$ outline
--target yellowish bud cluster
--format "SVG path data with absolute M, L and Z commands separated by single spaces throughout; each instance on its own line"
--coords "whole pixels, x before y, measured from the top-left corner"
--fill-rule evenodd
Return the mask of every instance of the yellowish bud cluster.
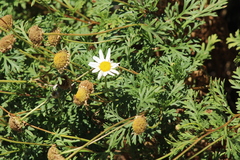
M 84 81 L 82 81 L 79 86 L 78 89 L 77 93 L 74 95 L 74 99 L 73 102 L 78 105 L 88 105 L 87 102 L 87 101 L 89 98 L 90 93 L 93 93 L 94 92 L 93 83 L 89 82 L 91 81 L 86 80 Z
M 49 35 L 48 38 L 48 42 L 50 46 L 57 46 L 59 44 L 61 37 L 60 35 Z M 60 33 L 60 29 L 58 28 L 57 28 L 50 33 L 57 33 L 55 34 Z
M 54 57 L 54 61 L 53 61 L 55 66 L 58 71 L 58 72 L 62 73 L 64 69 L 68 66 L 70 59 L 70 55 L 66 50 L 62 50 L 58 52 L 57 52 Z
M 134 133 L 138 135 L 142 133 L 146 130 L 147 124 L 146 117 L 142 115 L 138 116 L 135 116 L 135 118 L 133 122 L 132 126 Z

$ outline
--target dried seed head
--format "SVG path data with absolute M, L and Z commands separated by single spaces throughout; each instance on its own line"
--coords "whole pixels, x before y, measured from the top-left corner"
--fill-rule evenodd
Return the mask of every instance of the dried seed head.
M 69 62 L 70 55 L 66 50 L 62 50 L 58 52 L 57 52 L 54 57 L 54 64 L 59 73 L 62 73 L 64 69 L 68 66 Z
M 65 158 L 61 155 L 59 154 L 59 150 L 57 149 L 55 144 L 53 144 L 49 149 L 47 155 L 48 160 L 65 160 Z
M 30 39 L 34 45 L 39 46 L 42 44 L 43 36 L 43 31 L 42 29 L 37 26 L 39 25 L 36 25 L 32 26 L 30 29 L 29 27 L 28 34 Z
M 60 35 L 49 35 L 48 38 L 48 42 L 50 46 L 55 46 L 59 44 L 61 37 Z M 58 28 L 57 28 L 50 33 L 60 33 L 60 29 Z
M 89 98 L 89 94 L 94 92 L 93 83 L 89 82 L 91 81 L 86 80 L 84 81 L 82 81 L 79 86 L 76 95 L 74 95 L 74 100 L 73 102 L 78 105 L 88 105 L 87 102 L 87 101 Z
M 63 84 L 59 84 L 59 87 L 66 90 L 67 89 L 71 89 L 71 86 L 72 82 L 70 78 L 69 79 L 67 75 L 62 75 L 61 77 L 63 78 L 62 83 Z
M 83 87 L 86 88 L 89 94 L 94 92 L 93 83 L 89 82 L 91 81 L 85 80 L 81 82 L 79 86 L 79 87 Z
M 12 17 L 12 15 L 7 15 L 1 18 L 0 19 L 0 27 L 7 30 L 12 27 L 13 22 Z M 1 29 L 0 32 L 1 34 Z
M 11 129 L 15 131 L 20 132 L 22 131 L 22 126 L 23 128 L 24 124 L 20 119 L 21 118 L 14 115 L 10 115 L 9 121 L 9 125 Z
M 146 117 L 142 115 L 140 116 L 135 116 L 135 118 L 133 122 L 132 126 L 134 133 L 138 135 L 144 132 L 147 126 Z
M 16 39 L 15 40 L 14 35 L 6 35 L 8 36 L 4 36 L 1 40 L 0 38 L 0 52 L 4 53 L 8 51 L 12 48 L 14 43 Z

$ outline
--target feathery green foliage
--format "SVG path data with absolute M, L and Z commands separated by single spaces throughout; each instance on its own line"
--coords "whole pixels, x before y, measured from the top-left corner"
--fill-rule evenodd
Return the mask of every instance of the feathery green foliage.
M 0 1 L 0 17 L 11 14 L 13 18 L 13 26 L 8 29 L 2 28 L 1 38 L 9 34 L 13 34 L 16 40 L 10 50 L 0 54 L 0 78 L 1 107 L 0 114 L 1 118 L 0 137 L 1 141 L 0 156 L 10 159 L 47 159 L 48 149 L 55 143 L 65 159 L 116 159 L 123 154 L 132 159 L 183 159 L 200 157 L 202 159 L 218 159 L 225 158 L 236 159 L 240 158 L 239 131 L 239 102 L 237 102 L 238 114 L 233 113 L 229 108 L 224 90 L 224 82 L 217 79 L 210 79 L 208 95 L 201 96 L 199 91 L 194 89 L 195 85 L 186 82 L 192 72 L 196 71 L 202 67 L 204 61 L 210 58 L 210 53 L 214 48 L 215 43 L 219 42 L 217 35 L 208 36 L 208 43 L 203 43 L 200 38 L 190 35 L 205 23 L 202 18 L 209 16 L 217 16 L 216 11 L 225 7 L 227 0 L 185 0 L 164 5 L 168 1 L 146 0 L 130 0 L 126 1 L 114 0 L 91 0 L 57 0 L 53 1 L 41 0 L 8 1 Z M 106 57 L 107 49 L 111 48 L 111 61 L 121 64 L 116 69 L 120 74 L 113 76 L 109 75 L 98 80 L 96 75 L 88 64 L 94 61 L 92 56 L 97 56 L 100 49 Z M 136 115 L 145 115 L 148 125 L 144 133 L 138 135 L 134 134 L 132 128 L 133 120 Z M 231 82 L 234 89 L 239 89 L 240 72 L 238 68 Z M 93 84 L 94 91 L 89 89 L 87 85 L 83 86 L 86 92 L 76 95 L 84 79 Z M 56 53 L 62 50 L 67 51 L 70 55 L 67 60 L 55 57 Z M 76 99 L 80 95 L 87 95 L 83 105 L 76 105 Z M 31 26 L 38 25 L 42 32 L 36 32 L 30 37 Z M 238 46 L 237 40 L 231 35 L 229 39 L 230 47 Z M 21 124 L 7 122 L 14 116 L 18 116 Z M 61 37 L 56 45 L 51 45 L 50 36 L 54 39 Z M 61 64 L 62 60 L 67 61 L 61 69 L 55 67 Z M 50 33 L 56 28 L 60 29 L 60 33 Z M 40 39 L 40 44 L 33 44 Z M 18 11 L 24 9 L 22 13 Z

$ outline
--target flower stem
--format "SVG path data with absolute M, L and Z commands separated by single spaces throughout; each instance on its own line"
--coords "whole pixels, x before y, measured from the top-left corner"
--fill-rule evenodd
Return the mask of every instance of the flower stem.
M 46 100 L 39 105 L 29 112 L 23 117 L 20 119 L 22 120 L 26 118 L 28 116 L 33 112 L 46 103 L 50 98 L 50 95 Z
M 107 88 L 108 88 L 107 85 L 107 81 L 106 77 L 104 78 L 105 84 L 105 90 L 107 90 L 106 95 L 107 93 L 107 97 L 109 97 L 109 94 Z
M 120 68 L 131 73 L 136 74 L 140 74 L 132 70 L 129 70 L 121 66 L 117 66 Z
M 73 34 L 68 33 L 70 34 L 66 33 L 43 33 L 43 35 L 56 35 L 71 36 L 92 36 L 101 34 L 110 32 L 116 30 L 130 27 L 135 26 L 140 26 L 145 24 L 129 24 L 129 25 L 118 27 L 111 29 L 99 32 L 93 33 L 81 34 L 77 34 L 73 33 Z

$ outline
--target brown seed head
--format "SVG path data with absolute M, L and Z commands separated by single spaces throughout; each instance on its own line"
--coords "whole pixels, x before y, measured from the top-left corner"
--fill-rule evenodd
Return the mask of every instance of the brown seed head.
M 88 93 L 93 93 L 94 92 L 93 83 L 89 82 L 91 81 L 85 80 L 81 82 L 79 86 L 79 87 L 83 87 L 87 89 Z
M 132 126 L 134 133 L 138 135 L 144 132 L 145 131 L 147 126 L 146 117 L 142 115 L 138 116 L 135 116 L 135 118 L 133 122 Z
M 0 27 L 6 30 L 7 30 L 12 27 L 13 22 L 12 17 L 12 15 L 5 15 L 4 17 L 0 18 Z M 1 34 L 1 29 L 0 32 Z
M 9 121 L 9 125 L 11 129 L 15 131 L 20 132 L 22 131 L 22 126 L 23 128 L 24 124 L 20 119 L 21 118 L 14 115 L 10 115 Z
M 0 52 L 4 53 L 8 51 L 12 48 L 14 43 L 16 39 L 15 40 L 14 35 L 6 35 L 8 36 L 4 36 L 1 40 L 0 38 Z
M 48 38 L 48 42 L 50 46 L 57 46 L 59 44 L 61 37 L 60 35 L 49 35 Z M 60 29 L 58 28 L 54 30 L 50 33 L 60 33 Z
M 61 155 L 59 154 L 59 150 L 57 149 L 55 144 L 53 144 L 49 149 L 47 155 L 48 160 L 65 160 L 65 158 Z
M 42 44 L 43 36 L 43 31 L 42 29 L 37 26 L 39 25 L 36 25 L 32 26 L 30 29 L 29 27 L 28 34 L 30 39 L 34 45 L 39 46 Z

